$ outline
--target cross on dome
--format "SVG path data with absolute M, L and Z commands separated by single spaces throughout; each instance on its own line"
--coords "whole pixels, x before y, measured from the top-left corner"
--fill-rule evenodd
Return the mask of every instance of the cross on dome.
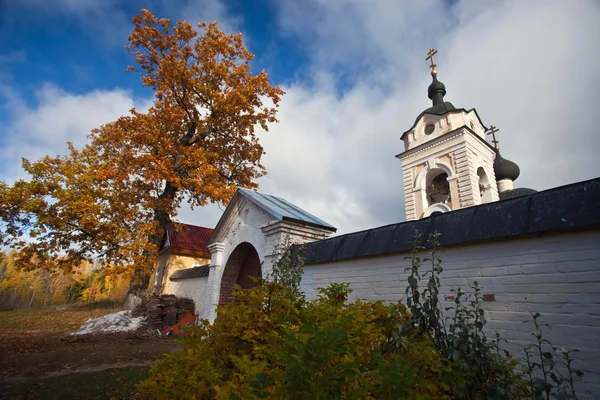
M 499 130 L 498 128 L 492 125 L 490 127 L 486 133 L 488 135 L 492 135 L 492 143 L 494 144 L 494 148 L 497 150 L 499 150 L 499 146 L 498 145 L 499 141 L 496 138 L 495 132 L 496 134 Z
M 436 66 L 437 66 L 434 62 L 434 55 L 437 54 L 437 50 L 433 48 L 430 48 L 427 54 L 428 54 L 425 61 L 430 60 L 430 67 L 432 71 L 431 72 L 432 76 L 436 76 L 437 74 Z

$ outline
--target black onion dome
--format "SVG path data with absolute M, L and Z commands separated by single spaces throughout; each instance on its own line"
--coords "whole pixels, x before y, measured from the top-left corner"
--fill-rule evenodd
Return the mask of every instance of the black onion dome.
M 499 150 L 496 150 L 496 156 L 493 165 L 496 178 L 496 181 L 504 180 L 505 179 L 509 179 L 513 181 L 517 179 L 520 174 L 520 170 L 517 164 L 509 160 L 504 159 L 500 154 Z
M 437 79 L 437 75 L 432 76 L 434 77 L 432 82 L 428 88 L 428 97 L 433 100 L 434 100 L 434 95 L 439 92 L 439 94 L 440 92 L 442 97 L 446 95 L 446 92 L 445 85 Z
M 450 111 L 455 110 L 455 107 L 449 102 L 444 102 L 444 97 L 446 93 L 445 85 L 437 79 L 437 74 L 432 74 L 433 80 L 428 89 L 428 96 L 432 101 L 432 107 L 428 108 L 423 112 L 438 115 L 442 115 Z

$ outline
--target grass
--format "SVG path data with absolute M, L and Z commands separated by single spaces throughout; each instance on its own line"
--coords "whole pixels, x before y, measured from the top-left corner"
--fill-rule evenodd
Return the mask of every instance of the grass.
M 0 337 L 9 337 L 33 335 L 39 333 L 49 334 L 77 330 L 88 318 L 95 318 L 109 313 L 118 311 L 118 308 L 93 308 L 87 309 L 68 307 L 63 308 L 33 309 L 25 309 L 0 312 Z
M 69 399 L 73 400 L 80 399 L 92 400 L 111 399 L 129 399 L 135 389 L 135 385 L 142 380 L 147 378 L 150 367 L 128 367 L 120 369 L 112 369 L 99 372 L 87 373 L 77 373 L 39 380 L 34 383 L 25 382 L 4 387 L 3 398 L 22 399 Z

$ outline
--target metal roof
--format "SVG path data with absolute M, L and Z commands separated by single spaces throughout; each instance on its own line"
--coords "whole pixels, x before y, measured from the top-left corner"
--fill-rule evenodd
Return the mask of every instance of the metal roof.
M 304 210 L 282 198 L 253 191 L 247 189 L 239 188 L 238 192 L 246 198 L 279 220 L 286 220 L 303 223 L 324 228 L 325 229 L 335 232 L 337 229 L 331 225 Z
M 195 278 L 202 277 L 209 277 L 210 265 L 204 265 L 200 266 L 186 269 L 182 269 L 174 272 L 169 278 L 171 280 L 175 280 Z
M 181 223 L 169 223 L 166 228 L 166 236 L 163 240 L 163 248 L 168 247 L 175 251 L 186 251 L 210 253 L 210 250 L 205 246 L 214 229 Z M 165 238 L 168 238 L 168 243 L 166 242 Z
M 600 178 L 590 180 L 509 199 L 461 209 L 418 220 L 394 224 L 339 236 L 306 244 L 305 265 L 409 251 L 412 249 L 412 236 L 415 229 L 422 233 L 425 240 L 431 232 L 440 232 L 439 242 L 440 246 L 458 245 L 471 242 L 512 237 L 573 228 L 600 227 Z M 420 245 L 427 246 L 425 241 Z

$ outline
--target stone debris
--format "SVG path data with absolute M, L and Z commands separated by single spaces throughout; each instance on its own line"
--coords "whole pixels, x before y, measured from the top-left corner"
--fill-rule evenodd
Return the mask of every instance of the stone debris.
M 178 298 L 174 295 L 163 295 L 159 296 L 152 296 L 141 306 L 132 311 L 134 316 L 147 316 L 147 322 L 148 328 L 154 331 L 162 331 L 164 328 L 175 325 L 184 315 L 186 311 L 192 314 L 195 312 L 195 305 L 193 300 L 186 298 Z
M 73 333 L 75 335 L 81 335 L 100 332 L 120 332 L 133 331 L 145 325 L 146 317 L 143 316 L 133 317 L 131 311 L 127 310 L 128 311 L 122 311 L 110 314 L 97 318 L 90 318 L 83 324 L 79 330 Z

